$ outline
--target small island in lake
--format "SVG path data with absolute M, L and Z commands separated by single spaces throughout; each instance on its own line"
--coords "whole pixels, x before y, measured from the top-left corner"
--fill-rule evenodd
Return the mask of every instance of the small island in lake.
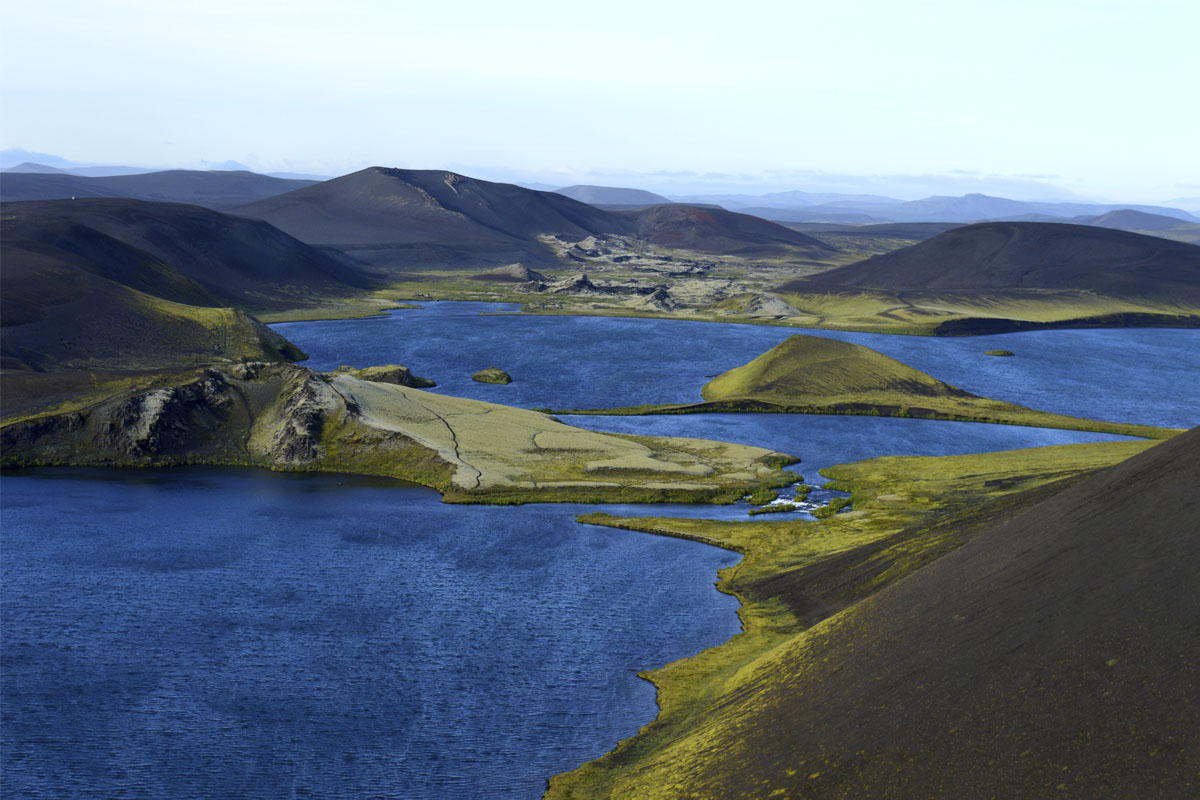
M 484 383 L 499 384 L 508 384 L 512 382 L 512 377 L 506 372 L 495 366 L 490 366 L 471 375 L 473 381 Z

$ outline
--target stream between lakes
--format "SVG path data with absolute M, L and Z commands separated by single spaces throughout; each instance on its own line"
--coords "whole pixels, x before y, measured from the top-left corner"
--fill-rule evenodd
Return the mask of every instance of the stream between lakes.
M 6 794 L 35 797 L 539 797 L 549 776 L 600 755 L 655 717 L 654 690 L 635 673 L 719 644 L 738 631 L 735 600 L 713 589 L 716 569 L 736 562 L 736 554 L 688 541 L 575 524 L 574 515 L 595 509 L 617 514 L 745 518 L 746 506 L 447 506 L 430 490 L 359 477 L 195 468 L 151 471 L 38 470 L 3 477 L 3 769 Z M 440 383 L 435 391 L 527 407 L 591 407 L 695 400 L 706 377 L 748 361 L 797 329 L 656 320 L 478 315 L 512 307 L 469 303 L 435 303 L 376 319 L 275 325 L 310 355 L 314 369 L 399 362 Z M 1167 330 L 1041 331 L 957 340 L 819 332 L 870 346 L 971 391 L 1060 413 L 1171 426 L 1200 425 L 1200 332 Z M 821 466 L 888 454 L 939 455 L 1119 438 L 1105 435 L 990 425 L 863 417 L 716 414 L 679 417 L 564 417 L 564 421 L 600 430 L 722 439 L 769 447 L 802 457 L 795 469 L 814 481 Z M 473 383 L 469 374 L 493 363 L 514 375 L 508 387 Z M 982 355 L 999 346 L 1018 355 L 1001 359 Z

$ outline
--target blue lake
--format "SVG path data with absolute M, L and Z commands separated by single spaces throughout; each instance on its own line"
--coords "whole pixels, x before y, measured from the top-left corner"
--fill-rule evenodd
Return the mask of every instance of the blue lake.
M 3 774 L 6 796 L 55 797 L 537 798 L 549 777 L 599 755 L 655 717 L 654 689 L 635 674 L 721 642 L 738 631 L 735 600 L 714 591 L 715 570 L 735 562 L 737 555 L 690 542 L 576 524 L 574 515 L 596 507 L 547 505 L 496 508 L 443 505 L 433 491 L 361 478 L 196 468 L 153 471 L 42 470 L 5 474 L 2 483 Z M 743 363 L 792 333 L 778 328 L 616 319 L 479 316 L 480 304 L 440 303 L 379 319 L 276 326 L 313 356 L 310 365 L 403 363 L 439 381 L 439 391 L 526 406 L 591 406 L 695 399 L 706 375 Z M 975 339 L 941 340 L 845 334 L 968 389 L 1052 410 L 1161 424 L 1198 424 L 1200 331 L 1057 331 Z M 821 466 L 879 455 L 961 453 L 1117 438 L 1078 432 L 899 419 L 719 414 L 644 418 L 564 417 L 565 421 L 600 430 L 706 437 L 773 447 L 802 457 L 796 469 L 812 480 Z M 600 506 L 611 513 L 745 517 L 744 506 Z M 509 387 L 473 383 L 470 372 L 493 363 L 514 373 Z M 1019 352 L 1012 360 L 981 356 L 996 345 Z
M 525 407 L 596 408 L 652 403 L 697 401 L 707 378 L 745 363 L 796 333 L 840 339 L 871 347 L 968 391 L 1044 410 L 1099 419 L 1178 427 L 1200 425 L 1200 330 L 1118 329 L 1038 331 L 980 337 L 940 338 L 794 329 L 781 327 L 649 319 L 512 315 L 515 305 L 435 301 L 420 309 L 401 310 L 373 319 L 280 324 L 273 327 L 310 354 L 307 366 L 327 371 L 340 365 L 401 364 L 439 383 L 436 391 Z M 494 386 L 470 381 L 470 374 L 492 364 L 511 373 L 514 383 Z M 990 349 L 1011 349 L 1015 357 L 985 356 Z

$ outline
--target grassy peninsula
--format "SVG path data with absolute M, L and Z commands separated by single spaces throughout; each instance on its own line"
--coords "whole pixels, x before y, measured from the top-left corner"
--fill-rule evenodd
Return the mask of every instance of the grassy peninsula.
M 796 459 L 771 450 L 703 440 L 602 434 L 571 427 L 540 413 L 495 404 L 434 394 L 402 384 L 413 376 L 401 368 L 321 373 L 286 363 L 248 363 L 145 375 L 125 381 L 114 380 L 103 389 L 46 409 L 29 408 L 5 419 L 0 431 L 3 467 L 55 464 L 111 466 L 156 466 L 199 463 L 263 466 L 274 469 L 339 471 L 391 476 L 439 489 L 448 502 L 508 503 L 570 501 L 687 502 L 730 502 L 752 491 L 792 484 L 796 474 L 780 469 Z
M 743 553 L 742 562 L 721 571 L 719 588 L 740 598 L 743 631 L 721 646 L 643 674 L 659 688 L 660 716 L 610 754 L 552 780 L 546 798 L 813 797 L 968 796 L 975 779 L 1017 797 L 1056 792 L 1084 798 L 1095 785 L 1154 786 L 1155 776 L 1123 765 L 1148 756 L 1165 770 L 1186 755 L 1170 745 L 1151 749 L 1168 717 L 1186 726 L 1178 689 L 1159 694 L 1151 676 L 1197 640 L 1164 641 L 1192 611 L 1175 608 L 1179 596 L 1159 570 L 1180 571 L 1174 557 L 1194 564 L 1196 537 L 1184 535 L 1191 522 L 1186 507 L 1153 517 L 1139 516 L 1138 504 L 1171 505 L 1200 474 L 1200 430 L 1163 443 L 1131 442 L 1073 445 L 954 457 L 888 457 L 833 467 L 825 473 L 852 494 L 853 511 L 817 521 L 753 522 L 583 516 L 581 522 L 699 540 Z M 1094 730 L 1093 702 L 1130 712 L 1127 725 Z M 1154 564 L 1157 569 L 1131 570 L 1129 564 Z
M 702 403 L 654 405 L 600 410 L 561 410 L 553 413 L 634 415 L 743 412 L 868 415 L 979 422 L 1113 433 L 1148 438 L 1168 438 L 1179 431 L 1135 424 L 1097 421 L 1040 411 L 971 394 L 869 348 L 837 340 L 796 334 L 747 364 L 721 374 L 702 387 Z

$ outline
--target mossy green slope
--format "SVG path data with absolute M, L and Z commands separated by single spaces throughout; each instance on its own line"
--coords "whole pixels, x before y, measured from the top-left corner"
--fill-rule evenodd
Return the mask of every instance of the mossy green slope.
M 994 793 L 984 784 L 964 793 L 942 794 L 935 783 L 889 786 L 890 777 L 913 762 L 892 760 L 893 751 L 949 751 L 973 735 L 946 720 L 934 739 L 914 740 L 905 731 L 922 707 L 888 700 L 903 693 L 934 697 L 952 687 L 986 686 L 985 676 L 947 674 L 930 665 L 890 677 L 884 686 L 871 674 L 838 676 L 838 669 L 905 615 L 870 622 L 876 597 L 914 581 L 943 558 L 1020 513 L 1033 514 L 1101 469 L 1162 446 L 1147 442 L 1117 442 L 938 458 L 884 458 L 835 467 L 826 472 L 853 493 L 853 511 L 816 522 L 790 521 L 733 523 L 691 519 L 628 519 L 593 513 L 580 521 L 704 541 L 744 553 L 741 563 L 721 571 L 719 588 L 740 598 L 743 632 L 721 646 L 645 674 L 659 689 L 660 717 L 608 755 L 552 780 L 546 798 L 746 798 L 783 797 L 1040 796 L 1042 789 Z M 905 631 L 916 654 L 952 619 L 914 617 Z M 999 764 L 978 752 L 978 763 L 946 761 L 945 770 L 961 776 L 979 768 L 1022 775 L 1016 764 Z M 833 712 L 810 725 L 808 702 L 820 707 L 831 696 Z M 855 740 L 865 727 L 886 732 L 855 753 Z M 969 591 L 977 575 L 959 583 L 951 573 L 942 592 Z M 1125 512 L 1136 510 L 1139 499 L 1133 489 L 1121 498 Z M 1120 485 L 1111 481 L 1087 497 L 1105 497 Z M 1015 589 L 1035 596 L 1039 590 L 1036 580 Z M 1091 711 L 1073 708 L 1072 726 Z M 1132 758 L 1148 764 L 1153 755 L 1138 754 Z M 1068 504 L 1094 520 L 1087 507 Z M 1127 534 L 1106 527 L 1108 538 Z M 1009 619 L 1009 627 L 1020 630 L 1020 619 Z M 1036 755 L 1025 764 L 1043 766 Z M 1044 604 L 1057 603 L 1051 590 Z
M 869 348 L 830 338 L 795 335 L 745 365 L 730 370 L 713 379 L 702 388 L 702 397 L 707 401 L 727 400 L 737 398 L 752 399 L 784 405 L 800 405 L 862 402 L 876 404 L 903 402 L 908 405 L 918 398 L 928 398 L 934 401 L 980 399 L 972 395 Z

